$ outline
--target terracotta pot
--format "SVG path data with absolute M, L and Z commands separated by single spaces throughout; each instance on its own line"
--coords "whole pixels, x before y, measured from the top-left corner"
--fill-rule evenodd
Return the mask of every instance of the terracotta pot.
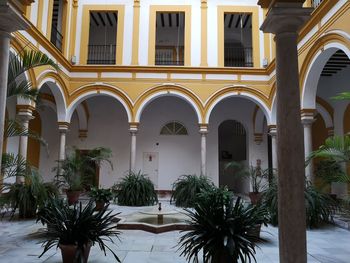
M 249 196 L 252 204 L 256 205 L 260 200 L 262 195 L 261 193 L 257 192 L 249 192 Z
M 67 196 L 68 204 L 71 205 L 72 205 L 78 202 L 80 194 L 81 194 L 81 191 L 71 191 L 67 190 L 66 194 Z
M 59 246 L 61 250 L 62 258 L 62 262 L 65 263 L 76 263 L 77 261 L 76 262 L 77 245 L 67 245 L 59 244 Z M 87 243 L 89 244 L 84 245 L 83 262 L 86 263 L 87 263 L 91 247 L 91 243 Z
M 95 210 L 97 211 L 101 211 L 105 206 L 107 204 L 103 201 L 95 201 L 96 207 L 95 205 Z
M 261 224 L 258 224 L 256 225 L 247 233 L 251 236 L 258 238 L 260 238 L 261 226 Z

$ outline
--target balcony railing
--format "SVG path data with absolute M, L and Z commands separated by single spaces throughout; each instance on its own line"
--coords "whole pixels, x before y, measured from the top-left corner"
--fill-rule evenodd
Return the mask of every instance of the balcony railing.
M 87 64 L 115 64 L 116 62 L 116 45 L 88 45 L 88 59 Z
M 311 0 L 312 7 L 316 8 L 317 7 L 324 1 L 322 0 Z
M 234 47 L 225 47 L 225 60 L 224 58 L 225 67 L 253 67 L 253 55 L 252 48 Z
M 183 66 L 184 64 L 184 47 L 182 46 L 177 47 L 173 46 L 156 46 L 155 59 L 155 65 L 168 65 Z
M 62 35 L 54 25 L 52 25 L 51 34 L 51 43 L 52 43 L 56 46 L 57 50 L 58 48 L 61 52 L 62 50 L 63 37 Z

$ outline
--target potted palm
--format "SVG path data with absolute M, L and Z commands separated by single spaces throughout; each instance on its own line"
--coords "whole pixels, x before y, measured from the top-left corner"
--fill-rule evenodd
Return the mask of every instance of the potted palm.
M 262 169 L 261 166 L 261 160 L 257 159 L 257 165 L 255 166 L 251 165 L 248 169 L 243 163 L 239 162 L 231 162 L 226 165 L 226 169 L 229 168 L 233 168 L 234 174 L 234 176 L 243 178 L 247 178 L 250 179 L 251 189 L 252 191 L 248 193 L 250 199 L 252 204 L 256 204 L 260 201 L 263 189 L 266 188 L 266 184 L 268 180 L 270 172 L 270 169 Z
M 194 209 L 186 209 L 186 213 L 190 219 L 189 224 L 191 230 L 186 232 L 180 237 L 179 244 L 179 250 L 181 250 L 181 255 L 185 256 L 188 261 L 198 262 L 198 256 L 203 250 L 203 262 L 219 263 L 236 262 L 250 262 L 255 259 L 255 243 L 261 239 L 249 233 L 259 224 L 264 216 L 265 212 L 257 206 L 252 205 L 248 206 L 244 205 L 239 197 L 235 202 L 227 189 L 221 189 L 213 187 L 212 189 L 201 193 L 195 204 Z
M 110 189 L 105 189 L 93 187 L 89 193 L 89 195 L 94 202 L 95 200 L 96 208 L 94 208 L 98 211 L 101 211 L 105 206 L 105 205 L 109 203 L 109 202 L 112 198 L 112 193 Z
M 60 186 L 66 187 L 66 191 L 68 202 L 71 205 L 77 202 L 81 193 L 90 180 L 96 173 L 96 166 L 98 167 L 104 162 L 108 163 L 113 170 L 113 166 L 110 160 L 112 155 L 110 149 L 101 147 L 99 147 L 88 151 L 84 154 L 77 150 L 74 151 L 68 155 L 67 155 L 65 159 L 58 162 L 58 167 L 53 168 L 58 174 L 57 178 Z
M 120 262 L 118 257 L 106 243 L 107 241 L 114 243 L 113 237 L 119 239 L 120 232 L 116 228 L 115 222 L 117 214 L 112 214 L 112 211 L 107 212 L 108 205 L 104 207 L 101 211 L 95 212 L 95 207 L 92 200 L 85 207 L 80 203 L 71 207 L 66 203 L 58 199 L 51 199 L 43 209 L 38 214 L 38 221 L 47 226 L 45 230 L 45 238 L 42 245 L 44 249 L 40 257 L 53 247 L 60 248 L 62 255 L 63 263 L 87 262 L 90 250 L 96 243 L 106 256 L 107 250 L 111 252 L 116 260 Z

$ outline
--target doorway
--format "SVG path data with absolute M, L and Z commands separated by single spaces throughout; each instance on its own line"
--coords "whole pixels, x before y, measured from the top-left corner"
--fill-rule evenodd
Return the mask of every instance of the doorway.
M 144 152 L 143 155 L 143 173 L 147 175 L 150 180 L 154 183 L 155 189 L 158 189 L 158 162 L 159 154 L 154 152 Z

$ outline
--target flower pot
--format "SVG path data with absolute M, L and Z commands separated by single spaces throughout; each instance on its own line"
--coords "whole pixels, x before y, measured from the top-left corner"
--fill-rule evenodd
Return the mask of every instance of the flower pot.
M 258 239 L 259 237 L 260 239 L 261 225 L 262 224 L 258 224 L 256 225 L 250 229 L 251 230 L 247 232 L 247 234 Z
M 249 192 L 249 196 L 252 204 L 256 205 L 261 199 L 262 194 L 259 192 Z
M 97 211 L 103 211 L 101 210 L 105 207 L 106 203 L 107 202 L 101 201 L 95 201 L 96 206 L 95 209 Z
M 76 245 L 67 245 L 59 244 L 59 248 L 61 249 L 62 258 L 62 262 L 65 263 L 75 263 L 77 262 L 76 257 L 78 256 L 77 254 L 77 250 L 78 246 Z M 85 245 L 84 244 L 83 261 L 81 262 L 87 263 L 91 247 L 91 243 L 89 243 Z
M 71 191 L 67 190 L 66 194 L 67 196 L 68 204 L 71 205 L 72 205 L 78 202 L 81 191 Z

